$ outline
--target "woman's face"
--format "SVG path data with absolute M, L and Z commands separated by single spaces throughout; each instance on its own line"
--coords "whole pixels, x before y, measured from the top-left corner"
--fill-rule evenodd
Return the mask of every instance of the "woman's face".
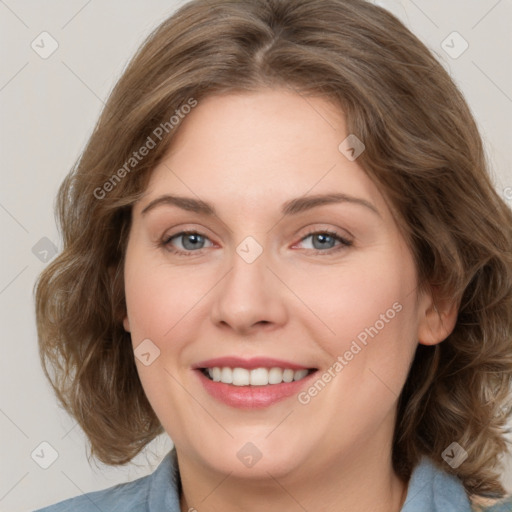
M 125 266 L 127 313 L 124 325 L 131 333 L 139 375 L 148 399 L 181 456 L 216 471 L 254 477 L 280 476 L 329 468 L 348 460 L 368 461 L 377 456 L 389 457 L 397 402 L 418 342 L 435 343 L 428 321 L 432 298 L 418 291 L 416 270 L 412 257 L 378 189 L 358 165 L 355 153 L 338 148 L 348 135 L 341 112 L 321 98 L 302 97 L 282 89 L 204 98 L 183 121 L 169 152 L 153 173 L 144 198 L 134 206 Z

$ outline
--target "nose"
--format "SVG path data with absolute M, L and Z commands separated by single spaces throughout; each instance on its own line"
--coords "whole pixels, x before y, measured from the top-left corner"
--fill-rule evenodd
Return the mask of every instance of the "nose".
M 248 263 L 234 251 L 230 263 L 230 269 L 225 276 L 214 289 L 214 302 L 211 311 L 211 319 L 214 324 L 224 329 L 230 329 L 240 335 L 247 335 L 262 329 L 269 331 L 281 327 L 287 320 L 286 298 L 287 294 L 286 286 L 278 276 L 275 270 L 269 268 L 269 259 L 265 250 L 254 262 Z

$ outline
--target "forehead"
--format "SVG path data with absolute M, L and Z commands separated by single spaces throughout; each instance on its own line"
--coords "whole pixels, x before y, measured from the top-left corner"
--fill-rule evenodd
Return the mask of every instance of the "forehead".
M 237 204 L 240 212 L 251 208 L 276 207 L 295 197 L 336 192 L 360 197 L 383 207 L 383 199 L 378 189 L 355 160 L 351 162 L 339 145 L 348 137 L 343 112 L 329 101 L 319 97 L 305 97 L 285 89 L 207 96 L 182 121 L 167 153 L 152 173 L 143 201 L 144 205 L 161 193 L 173 193 L 189 196 L 196 195 L 215 204 Z

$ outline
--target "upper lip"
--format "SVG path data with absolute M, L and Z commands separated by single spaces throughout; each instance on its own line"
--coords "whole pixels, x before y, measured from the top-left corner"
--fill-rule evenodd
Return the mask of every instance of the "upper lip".
M 193 365 L 194 369 L 219 367 L 242 368 L 248 369 L 263 368 L 271 368 L 276 367 L 286 369 L 300 370 L 303 369 L 311 369 L 312 367 L 299 364 L 288 361 L 265 357 L 254 357 L 249 359 L 245 359 L 234 356 L 226 356 L 205 360 Z

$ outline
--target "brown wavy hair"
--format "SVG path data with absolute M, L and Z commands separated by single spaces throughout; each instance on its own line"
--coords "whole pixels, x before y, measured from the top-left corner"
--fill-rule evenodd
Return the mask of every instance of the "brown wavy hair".
M 450 300 L 460 304 L 456 327 L 445 341 L 435 346 L 419 345 L 399 401 L 393 446 L 393 465 L 398 475 L 407 480 L 422 454 L 429 457 L 438 465 L 461 479 L 469 495 L 502 497 L 505 492 L 499 480 L 500 458 L 507 453 L 506 426 L 511 413 L 509 400 L 512 368 L 512 214 L 492 185 L 478 127 L 463 97 L 448 74 L 422 42 L 389 12 L 363 0 L 192 0 L 156 28 L 135 55 L 114 88 L 85 149 L 59 189 L 56 208 L 63 239 L 63 252 L 42 272 L 35 287 L 37 324 L 41 362 L 61 404 L 80 424 L 91 443 L 91 454 L 106 464 L 119 465 L 128 462 L 164 430 L 146 398 L 137 373 L 130 337 L 121 324 L 125 313 L 123 266 L 133 204 L 141 197 L 153 169 L 167 151 L 179 125 L 171 126 L 168 120 L 194 101 L 216 94 L 285 87 L 304 95 L 325 97 L 345 113 L 348 132 L 358 135 L 367 148 L 357 161 L 387 199 L 415 258 L 421 287 L 435 290 L 436 300 Z M 469 453 L 466 461 L 455 470 L 442 461 L 441 454 L 455 440 Z M 159 143 L 134 165 L 130 158 L 148 142 L 148 137 Z M 159 141 L 154 129 L 166 125 Z

